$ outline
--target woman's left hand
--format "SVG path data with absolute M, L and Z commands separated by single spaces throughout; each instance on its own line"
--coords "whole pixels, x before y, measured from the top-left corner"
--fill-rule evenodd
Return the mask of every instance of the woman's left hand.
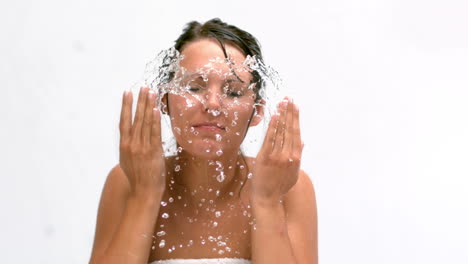
M 299 109 L 290 98 L 285 98 L 278 106 L 278 113 L 272 116 L 263 144 L 257 156 L 253 171 L 252 186 L 252 199 L 273 202 L 278 201 L 294 186 L 297 181 L 300 169 L 300 164 L 302 153 L 303 145 L 300 134 L 299 115 Z

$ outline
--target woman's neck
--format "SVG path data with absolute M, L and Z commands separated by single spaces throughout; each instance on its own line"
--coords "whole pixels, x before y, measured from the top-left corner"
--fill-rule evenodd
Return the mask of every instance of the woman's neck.
M 240 152 L 236 151 L 230 152 L 235 154 L 230 155 L 226 153 L 215 159 L 208 159 L 195 156 L 187 152 L 183 151 L 175 157 L 172 165 L 173 171 L 170 172 L 168 185 L 171 191 L 179 195 L 182 195 L 196 203 L 203 199 L 207 201 L 213 200 L 213 202 L 227 200 L 232 197 L 238 195 L 241 187 L 244 183 L 247 177 L 247 168 L 244 158 Z

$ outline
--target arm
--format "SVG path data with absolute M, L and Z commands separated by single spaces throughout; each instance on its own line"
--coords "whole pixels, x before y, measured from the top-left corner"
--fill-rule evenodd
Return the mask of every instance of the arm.
M 161 199 L 161 195 L 156 193 L 154 196 L 136 196 L 130 194 L 128 181 L 120 166 L 116 166 L 109 175 L 104 187 L 99 207 L 96 227 L 95 238 L 90 263 L 147 263 L 150 251 L 152 240 L 153 229 L 157 219 Z
M 252 205 L 253 215 L 255 219 L 255 225 L 251 232 L 252 236 L 252 260 L 254 264 L 273 263 L 286 263 L 291 264 L 298 263 L 295 258 L 288 232 L 285 211 L 283 205 L 277 201 L 259 200 L 252 200 Z
M 109 263 L 142 264 L 147 263 L 152 239 L 153 229 L 157 219 L 161 199 L 165 189 L 165 162 L 161 145 L 160 116 L 159 110 L 155 106 L 155 93 L 146 88 L 142 88 L 139 95 L 135 118 L 132 125 L 132 93 L 125 92 L 123 98 L 120 125 L 120 163 L 110 174 L 104 188 L 99 208 L 94 246 L 90 263 Z
M 289 98 L 279 104 L 278 109 L 279 114 L 273 115 L 262 147 L 257 156 L 252 183 L 251 203 L 257 227 L 252 232 L 252 258 L 255 264 L 278 263 L 289 263 L 294 264 L 317 263 L 317 242 L 315 193 L 309 178 L 300 168 L 303 145 L 300 135 L 299 116 L 299 109 Z M 279 203 L 280 199 L 285 203 Z
M 312 183 L 307 175 L 301 170 L 298 181 L 285 196 L 282 203 L 272 200 L 253 200 L 252 203 L 253 214 L 256 220 L 255 230 L 252 230 L 252 259 L 255 264 L 270 263 L 318 264 L 317 221 L 317 217 L 315 195 Z

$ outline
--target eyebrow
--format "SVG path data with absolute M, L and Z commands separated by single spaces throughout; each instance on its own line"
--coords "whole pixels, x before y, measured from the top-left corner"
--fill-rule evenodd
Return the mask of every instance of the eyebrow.
M 236 82 L 242 82 L 243 84 L 244 81 L 237 79 L 227 79 L 226 81 L 227 83 Z
M 201 81 L 205 82 L 204 78 L 200 74 L 196 73 L 188 76 L 189 81 L 191 78 L 192 80 L 193 81 Z M 232 83 L 237 82 L 242 83 L 246 83 L 246 81 L 240 79 L 236 74 L 234 79 L 234 77 L 230 77 L 224 81 L 227 83 Z M 247 82 L 250 83 L 252 81 L 248 80 Z

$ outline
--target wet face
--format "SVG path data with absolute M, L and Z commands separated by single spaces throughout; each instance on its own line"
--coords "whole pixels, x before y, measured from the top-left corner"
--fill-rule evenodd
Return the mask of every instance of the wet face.
M 171 118 L 172 129 L 178 143 L 184 150 L 194 155 L 206 158 L 216 158 L 229 153 L 237 153 L 249 126 L 257 125 L 261 121 L 263 110 L 261 106 L 256 103 L 256 96 L 253 89 L 256 85 L 252 82 L 252 76 L 248 69 L 242 66 L 245 57 L 241 50 L 234 46 L 226 43 L 225 48 L 229 58 L 227 62 L 219 43 L 215 40 L 207 39 L 202 39 L 187 44 L 181 52 L 184 57 L 181 63 L 182 70 L 176 74 L 176 83 L 174 87 L 174 92 L 168 94 L 169 111 Z

